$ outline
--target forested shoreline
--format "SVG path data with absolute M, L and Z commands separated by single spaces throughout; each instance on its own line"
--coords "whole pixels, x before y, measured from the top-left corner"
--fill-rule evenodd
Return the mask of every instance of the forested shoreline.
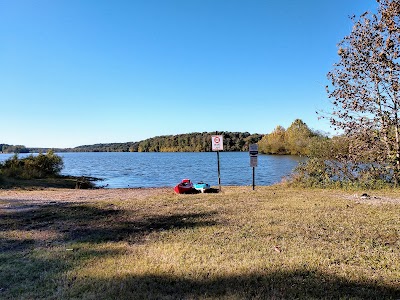
M 234 132 L 221 131 L 217 132 L 199 132 L 183 134 L 159 136 L 136 142 L 114 143 L 105 143 L 89 145 L 84 145 L 72 148 L 51 148 L 55 152 L 207 152 L 212 151 L 211 146 L 211 136 L 215 134 L 219 134 L 224 136 L 224 151 L 248 151 L 248 145 L 259 142 L 263 136 L 262 134 L 251 134 L 248 132 Z M 29 148 L 22 145 L 14 145 L 0 144 L 0 149 L 2 153 L 35 153 L 46 152 L 49 148 Z
M 72 148 L 29 148 L 22 145 L 15 145 L 0 144 L 0 149 L 2 153 L 39 153 L 51 150 L 55 152 L 208 152 L 212 151 L 211 146 L 211 136 L 217 134 L 223 136 L 223 141 L 224 151 L 237 152 L 248 151 L 249 145 L 258 143 L 260 153 L 267 154 L 290 155 L 301 155 L 305 156 L 309 154 L 314 144 L 315 140 L 326 139 L 324 135 L 312 130 L 301 119 L 297 119 L 286 129 L 279 125 L 270 133 L 266 134 L 252 134 L 248 132 L 230 132 L 226 131 L 208 132 L 198 132 L 183 134 L 158 136 L 137 142 L 113 143 L 102 143 L 90 145 L 83 145 Z

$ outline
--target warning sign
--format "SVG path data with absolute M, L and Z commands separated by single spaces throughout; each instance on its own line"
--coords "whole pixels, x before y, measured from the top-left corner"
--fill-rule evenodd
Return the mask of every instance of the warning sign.
M 221 135 L 213 135 L 212 138 L 212 151 L 223 151 L 223 136 Z

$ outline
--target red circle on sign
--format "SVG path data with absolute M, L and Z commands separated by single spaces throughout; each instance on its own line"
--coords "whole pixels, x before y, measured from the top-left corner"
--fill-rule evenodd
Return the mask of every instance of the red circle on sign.
M 217 145 L 220 141 L 220 138 L 219 137 L 215 137 L 214 140 L 214 141 Z

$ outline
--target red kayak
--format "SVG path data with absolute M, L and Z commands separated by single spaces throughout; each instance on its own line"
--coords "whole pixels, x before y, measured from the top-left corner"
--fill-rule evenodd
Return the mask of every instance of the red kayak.
M 179 194 L 187 193 L 192 192 L 193 187 L 193 183 L 189 180 L 191 179 L 183 179 L 179 184 L 174 187 L 174 191 Z

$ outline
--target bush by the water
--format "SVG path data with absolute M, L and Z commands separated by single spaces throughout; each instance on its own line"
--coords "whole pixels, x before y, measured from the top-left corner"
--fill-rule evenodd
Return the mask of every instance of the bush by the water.
M 388 160 L 380 159 L 377 153 L 374 149 L 368 149 L 368 151 L 362 151 L 357 145 L 357 140 L 346 136 L 338 136 L 331 139 L 319 140 L 314 140 L 310 145 L 311 150 L 308 156 L 309 159 L 298 166 L 290 176 L 290 184 L 295 186 L 327 188 L 360 188 L 375 189 L 398 186 L 395 174 L 389 164 Z
M 0 176 L 2 176 L 20 179 L 46 178 L 48 177 L 57 176 L 64 166 L 62 158 L 50 150 L 45 154 L 41 153 L 35 156 L 31 155 L 27 157 L 23 158 L 19 158 L 17 154 L 11 158 L 0 164 Z

